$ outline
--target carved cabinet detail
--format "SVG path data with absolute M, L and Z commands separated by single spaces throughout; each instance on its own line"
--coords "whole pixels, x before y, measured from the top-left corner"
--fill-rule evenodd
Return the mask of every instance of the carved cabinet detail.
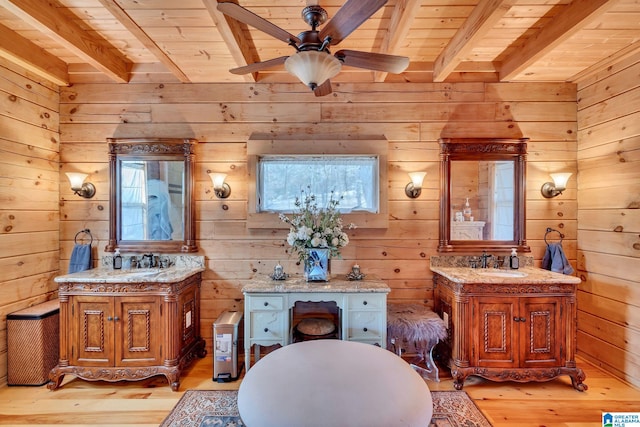
M 64 283 L 59 285 L 60 307 L 60 353 L 58 365 L 52 369 L 48 386 L 51 390 L 58 388 L 65 374 L 74 375 L 84 380 L 129 381 L 139 380 L 158 375 L 165 375 L 173 391 L 179 390 L 181 371 L 196 357 L 204 357 L 206 353 L 204 340 L 199 336 L 201 272 L 182 280 L 171 283 L 144 282 L 140 283 Z
M 575 284 L 509 284 L 455 283 L 438 274 L 434 274 L 435 288 L 435 309 L 448 324 L 449 336 L 442 352 L 450 354 L 449 362 L 456 390 L 462 389 L 465 379 L 472 374 L 496 381 L 547 381 L 562 375 L 570 376 L 574 388 L 581 391 L 586 390 L 585 375 L 575 362 L 576 323 Z

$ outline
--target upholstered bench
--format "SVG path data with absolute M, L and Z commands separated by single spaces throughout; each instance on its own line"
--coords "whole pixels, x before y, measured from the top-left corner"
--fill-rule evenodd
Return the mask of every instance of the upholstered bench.
M 238 395 L 238 409 L 244 424 L 250 427 L 326 427 L 330 426 L 375 427 L 403 426 L 408 427 L 425 427 L 430 424 L 433 408 L 431 394 L 425 381 L 406 363 L 391 352 L 373 345 L 342 340 L 324 339 L 290 344 L 268 354 L 247 371 L 240 385 Z
M 433 349 L 439 341 L 447 337 L 447 329 L 443 320 L 428 307 L 421 304 L 409 303 L 388 303 L 387 308 L 387 348 L 400 356 L 407 345 L 414 345 L 421 361 L 424 361 L 425 368 L 412 364 L 423 377 L 439 382 L 439 372 L 433 358 Z

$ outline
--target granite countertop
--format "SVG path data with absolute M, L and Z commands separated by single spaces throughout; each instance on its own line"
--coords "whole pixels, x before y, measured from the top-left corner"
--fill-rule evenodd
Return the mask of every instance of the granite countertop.
M 369 292 L 386 293 L 390 292 L 389 286 L 380 279 L 371 277 L 360 280 L 347 280 L 345 276 L 340 276 L 336 275 L 331 277 L 330 281 L 326 282 L 307 282 L 303 276 L 294 276 L 290 277 L 285 280 L 274 280 L 267 276 L 261 276 L 254 279 L 247 283 L 242 289 L 242 293 L 259 293 L 263 292 L 270 293 L 318 292 L 349 293 L 364 293 Z
M 431 271 L 444 277 L 455 283 L 479 283 L 498 284 L 502 283 L 517 284 L 541 284 L 545 283 L 568 284 L 578 284 L 582 281 L 577 277 L 553 272 L 543 269 L 530 266 L 514 270 L 506 269 L 483 268 L 457 267 L 439 267 L 431 266 Z
M 174 266 L 166 268 L 128 269 L 115 270 L 110 268 L 99 268 L 87 270 L 56 277 L 54 281 L 58 283 L 171 283 L 181 281 L 197 273 L 206 270 L 203 266 Z

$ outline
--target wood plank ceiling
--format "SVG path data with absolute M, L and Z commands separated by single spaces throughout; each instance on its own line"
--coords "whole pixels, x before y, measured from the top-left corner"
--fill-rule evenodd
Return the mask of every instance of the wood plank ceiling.
M 333 82 L 548 81 L 576 81 L 640 50 L 640 1 L 633 0 L 390 0 L 381 9 L 342 42 L 338 48 L 403 55 L 410 58 L 409 68 L 400 75 L 369 71 L 345 66 Z M 59 85 L 86 82 L 131 82 L 137 79 L 189 82 L 296 82 L 281 66 L 254 74 L 239 76 L 229 73 L 229 69 L 294 53 L 292 47 L 270 36 L 224 16 L 216 10 L 217 0 L 0 0 L 0 55 Z M 303 6 L 318 3 L 312 0 L 239 0 L 239 4 L 293 34 L 309 29 L 300 16 Z M 320 0 L 331 19 L 346 0 Z

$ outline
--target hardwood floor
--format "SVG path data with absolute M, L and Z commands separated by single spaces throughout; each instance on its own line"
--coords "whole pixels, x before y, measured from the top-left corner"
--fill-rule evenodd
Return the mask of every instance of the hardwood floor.
M 79 426 L 136 426 L 157 426 L 168 414 L 186 389 L 236 389 L 241 381 L 221 384 L 212 381 L 212 365 L 211 356 L 195 362 L 182 378 L 180 392 L 172 392 L 163 376 L 137 382 L 123 382 L 114 384 L 103 382 L 88 382 L 69 376 L 64 379 L 62 388 L 52 392 L 45 387 L 33 387 L 13 386 L 0 388 L 0 425 Z M 640 391 L 612 377 L 593 365 L 578 358 L 578 365 L 584 369 L 587 375 L 586 383 L 590 388 L 585 392 L 575 391 L 570 385 L 570 378 L 564 377 L 547 383 L 494 383 L 475 377 L 469 378 L 463 387 L 494 426 L 510 426 L 601 426 L 601 415 L 602 411 L 621 412 L 640 412 Z M 454 390 L 451 379 L 444 378 L 438 383 L 428 382 L 431 390 Z

